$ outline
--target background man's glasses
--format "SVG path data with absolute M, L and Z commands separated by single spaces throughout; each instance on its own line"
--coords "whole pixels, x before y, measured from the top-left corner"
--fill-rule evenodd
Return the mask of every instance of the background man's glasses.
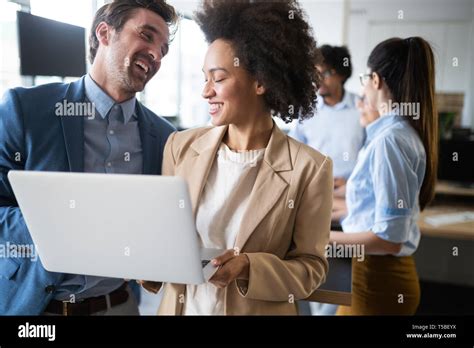
M 320 73 L 323 78 L 324 79 L 325 79 L 333 75 L 334 73 L 330 70 L 326 70 L 324 71 L 323 71 Z

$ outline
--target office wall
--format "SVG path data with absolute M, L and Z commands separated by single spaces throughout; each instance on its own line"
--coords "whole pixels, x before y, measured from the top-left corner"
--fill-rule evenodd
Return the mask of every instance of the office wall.
M 469 63 L 474 61 L 474 1 L 468 0 L 396 0 L 300 0 L 314 30 L 318 44 L 347 45 L 352 53 L 354 74 L 347 84 L 347 88 L 356 93 L 360 91 L 358 73 L 365 72 L 367 59 L 370 52 L 377 43 L 387 38 L 395 36 L 404 37 L 419 35 L 432 42 L 437 62 L 437 91 L 447 93 L 464 93 L 465 99 L 462 121 L 463 126 L 474 127 L 474 68 Z M 198 7 L 199 0 L 170 0 L 179 10 L 188 15 L 192 15 L 193 11 Z
M 349 0 L 299 0 L 307 14 L 309 21 L 313 28 L 318 45 L 326 44 L 335 45 L 341 45 L 345 40 L 346 17 L 345 15 L 349 8 Z
M 349 4 L 347 43 L 352 53 L 355 74 L 348 82 L 347 88 L 354 91 L 360 90 L 357 74 L 365 71 L 367 58 L 370 52 L 377 43 L 389 37 L 406 37 L 416 35 L 426 38 L 433 45 L 437 66 L 436 83 L 438 92 L 451 93 L 465 93 L 465 101 L 462 120 L 464 126 L 474 127 L 474 105 L 473 90 L 474 70 L 471 63 L 474 55 L 473 15 L 474 11 L 474 2 L 469 0 L 419 0 L 415 1 L 405 0 L 396 1 L 390 0 L 351 0 Z
M 348 6 L 349 0 L 300 0 L 302 7 L 306 12 L 309 20 L 314 30 L 317 41 L 321 44 L 328 44 L 339 45 L 343 43 L 344 27 L 344 8 Z M 193 12 L 197 9 L 201 1 L 197 0 L 168 0 L 168 2 L 177 8 L 182 13 L 188 16 L 192 16 Z
M 199 1 L 191 0 L 168 0 L 167 2 L 172 5 L 182 14 L 188 16 L 192 16 L 193 12 L 197 9 L 200 2 Z

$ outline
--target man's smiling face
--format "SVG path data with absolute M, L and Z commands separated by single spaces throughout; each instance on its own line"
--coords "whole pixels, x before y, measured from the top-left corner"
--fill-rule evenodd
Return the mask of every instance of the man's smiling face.
M 147 84 L 160 68 L 162 58 L 168 53 L 169 37 L 169 30 L 165 21 L 157 14 L 151 11 L 144 9 L 136 9 L 119 32 L 109 26 L 110 33 L 108 43 L 105 47 L 104 58 L 107 71 L 108 79 L 113 82 L 116 88 L 127 94 L 134 94 L 143 90 Z

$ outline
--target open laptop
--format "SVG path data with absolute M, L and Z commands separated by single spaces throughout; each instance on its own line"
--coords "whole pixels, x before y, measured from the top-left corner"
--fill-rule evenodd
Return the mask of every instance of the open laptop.
M 224 252 L 217 249 L 201 249 L 196 230 L 187 185 L 184 179 L 178 177 L 52 172 L 9 171 L 8 177 L 43 266 L 46 270 L 54 272 L 188 284 L 201 284 L 208 280 L 217 269 L 208 261 Z

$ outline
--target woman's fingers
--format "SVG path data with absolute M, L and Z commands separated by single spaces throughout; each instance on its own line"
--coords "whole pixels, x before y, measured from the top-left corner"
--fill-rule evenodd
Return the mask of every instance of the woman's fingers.
M 232 280 L 233 268 L 234 266 L 232 262 L 230 262 L 220 267 L 213 277 L 212 277 L 210 281 L 216 286 L 219 287 L 226 287 L 233 279 Z
M 337 210 L 346 209 L 346 204 L 345 199 L 341 198 L 334 198 L 333 201 L 333 205 L 332 210 Z
M 217 267 L 220 266 L 224 265 L 227 262 L 236 256 L 235 254 L 235 250 L 231 249 L 229 249 L 221 255 L 220 255 L 212 260 L 211 261 L 213 265 Z
M 336 177 L 338 178 L 334 178 L 334 188 L 336 189 L 346 184 L 346 180 L 343 178 L 342 178 Z
M 210 283 L 219 288 L 225 287 L 226 286 L 225 281 L 225 273 L 224 275 L 221 267 L 213 276 L 209 281 Z
M 335 198 L 340 198 L 344 199 L 345 198 L 346 190 L 346 186 L 345 184 L 340 186 L 336 188 L 335 187 L 333 194 Z

